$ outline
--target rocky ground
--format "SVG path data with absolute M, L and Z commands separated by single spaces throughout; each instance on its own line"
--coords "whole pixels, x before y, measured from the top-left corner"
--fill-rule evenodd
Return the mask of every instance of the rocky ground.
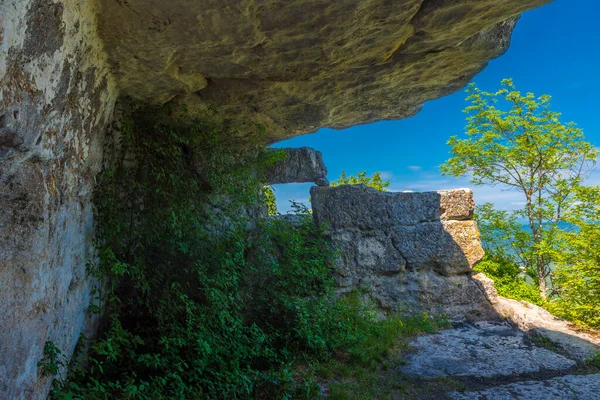
M 453 322 L 449 328 L 432 333 L 398 339 L 398 345 L 383 361 L 379 367 L 363 374 L 355 374 L 349 379 L 334 379 L 324 384 L 324 396 L 334 399 L 350 399 L 437 400 L 441 399 L 464 400 L 600 400 L 600 331 L 583 330 L 568 322 L 554 316 L 544 309 L 526 302 L 508 299 L 498 296 L 490 280 L 481 273 L 474 278 L 481 283 L 500 318 L 492 321 Z
M 464 323 L 438 333 L 417 337 L 412 344 L 414 352 L 405 357 L 406 364 L 399 367 L 399 371 L 425 386 L 432 383 L 437 384 L 442 377 L 455 381 L 457 390 L 445 392 L 428 391 L 421 398 L 446 398 L 460 400 L 545 400 L 549 399 L 564 400 L 600 400 L 600 370 L 581 359 L 578 355 L 569 354 L 564 348 L 541 335 L 525 332 L 506 322 L 479 322 L 474 324 Z

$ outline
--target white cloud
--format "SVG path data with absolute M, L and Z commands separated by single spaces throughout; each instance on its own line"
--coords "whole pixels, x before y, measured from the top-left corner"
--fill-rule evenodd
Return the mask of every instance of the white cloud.
M 408 166 L 408 169 L 412 171 L 417 172 L 422 170 L 422 166 L 414 165 L 410 165 L 412 166 Z
M 506 210 L 512 210 L 521 209 L 524 205 L 524 198 L 522 193 L 516 190 L 505 190 L 501 185 L 495 186 L 486 185 L 482 186 L 476 186 L 469 182 L 469 176 L 458 178 L 443 176 L 439 173 L 422 171 L 414 171 L 417 179 L 412 180 L 402 179 L 390 171 L 381 171 L 382 179 L 389 179 L 393 181 L 388 190 L 392 192 L 418 192 L 468 188 L 472 189 L 476 205 L 488 202 L 494 203 L 496 208 Z M 275 185 L 278 208 L 283 213 L 290 209 L 289 199 L 294 199 L 308 205 L 307 198 L 311 183 L 297 184 Z M 583 184 L 590 185 L 600 185 L 600 167 L 591 172 Z
M 394 176 L 392 172 L 388 171 L 382 171 L 381 170 L 380 175 L 383 180 L 391 180 L 393 177 Z

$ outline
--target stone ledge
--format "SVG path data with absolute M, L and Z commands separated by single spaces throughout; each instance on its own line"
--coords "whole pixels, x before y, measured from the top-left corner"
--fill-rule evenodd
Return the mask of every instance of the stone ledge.
M 287 154 L 284 159 L 277 162 L 267 170 L 265 184 L 269 185 L 274 184 L 297 183 L 302 183 L 313 182 L 321 186 L 328 186 L 327 175 L 327 169 L 322 158 L 322 153 L 306 146 L 299 148 L 285 148 L 270 151 L 283 151 Z

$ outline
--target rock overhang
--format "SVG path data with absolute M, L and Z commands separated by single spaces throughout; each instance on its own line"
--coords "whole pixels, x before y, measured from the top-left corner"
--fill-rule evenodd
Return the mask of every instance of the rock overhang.
M 341 128 L 382 120 L 406 118 L 417 113 L 424 102 L 459 90 L 492 59 L 502 54 L 508 47 L 511 34 L 520 13 L 549 2 L 550 0 L 408 0 L 394 1 L 372 0 L 307 1 L 215 0 L 199 2 L 194 0 L 100 0 L 99 31 L 122 94 L 140 102 L 157 104 L 174 103 L 183 113 L 221 121 L 237 130 L 253 129 L 258 125 L 266 126 L 270 142 L 314 131 L 322 127 Z

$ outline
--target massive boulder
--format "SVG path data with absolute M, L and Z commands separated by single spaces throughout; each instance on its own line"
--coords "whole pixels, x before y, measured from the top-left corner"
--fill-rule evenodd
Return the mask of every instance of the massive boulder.
M 520 13 L 551 0 L 319 0 L 315 1 L 197 0 L 101 0 L 100 29 L 110 61 L 122 93 L 139 101 L 162 104 L 171 100 L 185 107 L 186 112 L 231 123 L 235 127 L 246 129 L 257 124 L 266 125 L 271 141 L 314 131 L 321 127 L 341 128 L 386 119 L 400 119 L 416 114 L 426 100 L 435 99 L 460 89 L 492 59 L 500 55 L 508 48 L 511 34 Z
M 363 185 L 344 185 L 336 187 L 311 187 L 311 200 L 314 219 L 317 224 L 327 227 L 329 235 L 340 250 L 336 268 L 336 279 L 341 293 L 361 290 L 383 308 L 389 311 L 413 314 L 426 311 L 436 314 L 447 314 L 451 319 L 487 320 L 499 318 L 479 281 L 472 279 L 471 270 L 484 256 L 476 223 L 472 220 L 474 204 L 471 191 L 467 189 L 419 193 L 399 193 L 381 192 Z

